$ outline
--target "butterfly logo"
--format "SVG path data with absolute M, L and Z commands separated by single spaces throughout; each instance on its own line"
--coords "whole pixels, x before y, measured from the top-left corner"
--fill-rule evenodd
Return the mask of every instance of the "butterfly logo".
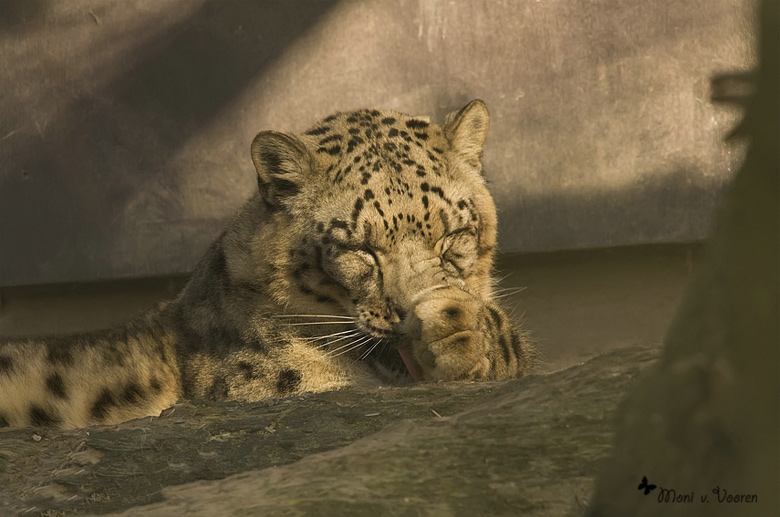
M 658 486 L 653 484 L 648 484 L 647 476 L 643 476 L 642 480 L 637 489 L 639 490 L 643 490 L 644 488 L 644 494 L 647 495 Z

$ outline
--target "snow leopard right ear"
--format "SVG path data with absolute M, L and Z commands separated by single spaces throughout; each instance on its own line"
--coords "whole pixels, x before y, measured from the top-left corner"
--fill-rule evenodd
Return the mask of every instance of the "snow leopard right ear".
M 270 205 L 276 207 L 282 205 L 285 200 L 296 195 L 299 191 L 300 187 L 312 165 L 311 156 L 303 143 L 294 136 L 274 131 L 263 131 L 254 138 L 251 147 L 251 156 L 258 175 L 258 186 L 263 199 Z
M 481 170 L 481 160 L 483 147 L 489 127 L 489 115 L 485 103 L 479 99 L 475 99 L 459 110 L 451 113 L 447 116 L 443 125 L 444 132 L 451 145 L 453 150 L 461 156 L 474 167 Z

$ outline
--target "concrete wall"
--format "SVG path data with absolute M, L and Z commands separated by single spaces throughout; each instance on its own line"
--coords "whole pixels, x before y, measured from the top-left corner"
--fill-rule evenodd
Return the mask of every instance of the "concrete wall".
M 474 97 L 485 99 L 492 113 L 492 123 L 485 153 L 486 171 L 500 210 L 500 243 L 504 251 L 535 251 L 697 240 L 704 236 L 719 192 L 740 159 L 740 150 L 721 141 L 738 114 L 709 104 L 709 77 L 717 71 L 751 68 L 753 0 L 482 0 L 248 1 L 4 0 L 0 5 L 0 257 L 0 286 L 175 274 L 190 270 L 230 215 L 256 187 L 248 150 L 252 137 L 261 129 L 299 130 L 332 111 L 371 105 L 439 118 Z

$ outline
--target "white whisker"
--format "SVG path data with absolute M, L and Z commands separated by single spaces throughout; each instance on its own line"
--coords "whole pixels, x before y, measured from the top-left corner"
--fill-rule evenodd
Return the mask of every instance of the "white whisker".
M 380 344 L 384 340 L 380 339 L 375 342 L 371 347 L 358 358 L 358 360 L 363 360 Z
M 341 346 L 332 351 L 327 354 L 332 357 L 336 357 L 342 355 L 351 351 L 361 346 L 372 339 L 374 339 L 370 336 L 365 336 L 364 338 L 356 340 Z
M 365 337 L 362 335 L 357 336 L 353 335 L 345 336 L 318 346 L 318 348 L 326 348 L 331 346 L 336 343 L 345 339 L 352 339 L 352 341 L 341 345 L 333 349 L 327 351 L 326 355 L 329 355 L 336 351 L 340 350 L 345 347 L 347 347 Z
M 522 291 L 523 290 L 518 290 L 518 291 L 502 293 L 503 294 L 498 294 L 493 296 L 493 299 L 500 299 L 510 297 L 515 295 Z
M 275 315 L 271 315 L 271 317 L 276 318 L 324 318 L 341 319 L 353 321 L 357 318 L 350 316 L 337 315 L 323 314 L 279 314 Z
M 498 288 L 494 289 L 494 292 L 499 293 L 508 292 L 512 292 L 514 293 L 523 291 L 527 289 L 527 287 L 523 286 L 521 287 L 510 287 Z
M 508 272 L 510 273 L 504 274 L 503 276 L 496 278 L 491 279 L 497 284 L 499 284 L 508 278 L 513 275 L 513 272 Z
M 318 341 L 346 334 L 359 334 L 360 332 L 356 329 L 351 329 L 343 331 L 332 333 L 324 335 L 304 338 L 307 341 Z
M 287 326 L 303 326 L 310 325 L 308 326 L 319 325 L 343 325 L 352 324 L 351 321 L 316 321 L 314 322 L 303 322 L 287 323 L 283 323 Z
M 363 345 L 365 343 L 360 343 L 362 344 L 357 344 L 349 348 L 331 356 L 335 358 L 353 351 Z
M 346 335 L 334 340 L 330 341 L 326 343 L 316 345 L 317 348 L 325 348 L 329 347 L 334 344 L 346 339 L 357 338 L 363 334 L 358 331 L 354 331 L 354 333 Z

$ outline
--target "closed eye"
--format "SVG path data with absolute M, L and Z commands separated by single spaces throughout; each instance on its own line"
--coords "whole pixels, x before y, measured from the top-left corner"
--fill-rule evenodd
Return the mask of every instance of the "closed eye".
M 477 240 L 475 232 L 470 228 L 466 228 L 452 233 L 445 238 L 443 249 L 443 259 L 454 267 L 458 272 L 462 274 L 468 270 L 473 264 L 476 258 L 477 252 Z
M 362 249 L 349 249 L 338 247 L 330 250 L 325 254 L 322 266 L 325 273 L 333 280 L 347 290 L 354 288 L 373 276 L 377 268 L 377 262 L 373 253 Z

